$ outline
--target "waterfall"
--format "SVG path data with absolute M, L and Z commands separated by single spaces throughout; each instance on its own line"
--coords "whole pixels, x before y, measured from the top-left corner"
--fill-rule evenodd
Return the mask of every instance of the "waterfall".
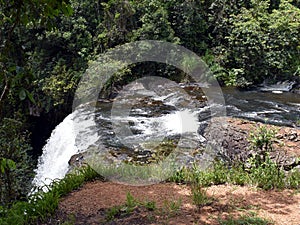
M 68 162 L 73 155 L 92 149 L 98 149 L 102 154 L 109 154 L 110 150 L 115 151 L 122 144 L 116 135 L 117 133 L 112 124 L 111 109 L 112 103 L 107 103 L 103 102 L 98 105 L 96 109 L 93 106 L 85 105 L 78 109 L 68 116 L 55 128 L 43 149 L 43 154 L 39 159 L 35 177 L 33 181 L 34 186 L 39 187 L 50 184 L 53 180 L 63 178 L 70 168 Z M 114 117 L 115 124 L 115 128 L 126 126 L 130 132 L 121 137 L 128 146 L 134 149 L 139 149 L 144 141 L 159 141 L 166 137 L 174 138 L 178 135 L 182 136 L 182 146 L 189 142 L 189 138 L 198 143 L 206 141 L 199 133 L 199 126 L 213 115 L 209 106 L 195 107 L 185 106 L 185 100 L 180 93 L 173 92 L 162 96 L 151 96 L 151 98 L 141 98 L 143 101 L 131 109 L 128 115 L 118 115 Z M 278 96 L 271 93 L 251 92 L 240 92 L 236 90 L 228 89 L 223 89 L 226 98 L 228 114 L 234 116 L 260 121 L 264 121 L 268 120 L 269 123 L 291 125 L 296 124 L 296 120 L 299 119 L 299 96 L 291 93 L 284 93 Z M 131 104 L 130 99 L 127 99 L 127 104 Z M 108 155 L 109 161 L 112 156 Z M 121 150 L 120 157 L 123 157 Z M 143 95 L 147 96 L 148 92 Z
M 85 151 L 90 146 L 96 143 L 99 138 L 98 129 L 94 120 L 94 109 L 85 106 L 76 110 L 65 118 L 60 124 L 56 126 L 46 144 L 43 148 L 43 152 L 38 161 L 38 165 L 35 171 L 36 175 L 33 181 L 33 186 L 39 187 L 50 184 L 54 179 L 62 179 L 69 170 L 69 165 L 68 163 L 71 157 L 76 154 Z
M 291 91 L 293 87 L 294 87 L 297 82 L 295 81 L 285 81 L 283 82 L 279 82 L 275 84 L 271 85 L 264 85 L 258 90 L 265 92 L 269 92 L 278 93 L 287 92 Z
M 63 178 L 70 168 L 68 162 L 73 155 L 87 150 L 91 146 L 99 144 L 99 139 L 104 136 L 107 137 L 108 132 L 107 127 L 95 123 L 95 113 L 83 107 L 81 110 L 77 110 L 68 116 L 55 128 L 43 149 L 43 153 L 38 162 L 38 166 L 36 170 L 36 175 L 33 181 L 33 186 L 40 187 L 50 184 L 53 180 Z M 141 135 L 133 135 L 129 137 L 133 143 L 142 142 L 146 139 L 150 138 L 155 139 L 155 137 L 163 137 L 166 135 L 190 133 L 197 133 L 198 125 L 198 113 L 195 111 L 184 110 L 180 111 L 174 111 L 159 117 L 146 117 L 142 114 L 140 115 L 120 117 L 120 120 L 130 121 L 135 120 L 136 128 L 141 131 Z M 98 113 L 98 118 L 105 119 L 110 121 L 110 119 L 99 114 Z
M 33 181 L 34 186 L 41 186 L 50 184 L 54 179 L 60 179 L 64 177 L 68 170 L 68 161 L 74 154 L 78 153 L 78 149 L 75 145 L 75 135 L 73 119 L 74 114 L 70 114 L 53 130 L 51 135 L 46 144 L 43 148 L 43 153 L 38 162 L 38 166 L 36 170 L 36 175 Z

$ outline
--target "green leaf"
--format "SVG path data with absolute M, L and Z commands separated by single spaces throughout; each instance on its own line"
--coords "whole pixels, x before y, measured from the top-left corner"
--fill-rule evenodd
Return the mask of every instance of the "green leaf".
M 22 88 L 19 93 L 19 98 L 22 102 L 26 97 L 27 95 L 26 94 L 26 90 L 23 88 Z
M 3 159 L 0 159 L 0 172 L 3 173 L 4 173 L 6 169 L 16 169 L 16 164 L 13 160 L 5 158 L 1 158 Z
M 36 102 L 33 97 L 32 93 L 31 93 L 27 90 L 26 89 L 26 94 L 30 101 L 34 104 L 36 104 Z
M 5 171 L 5 166 L 4 159 L 1 159 L 0 162 L 0 173 L 2 173 L 2 175 Z
M 67 13 L 65 14 L 69 16 L 72 15 L 74 11 L 73 10 L 72 6 L 71 5 L 67 5 L 66 7 Z
M 16 164 L 13 160 L 9 159 L 6 159 L 6 163 L 8 168 L 11 169 L 16 169 Z

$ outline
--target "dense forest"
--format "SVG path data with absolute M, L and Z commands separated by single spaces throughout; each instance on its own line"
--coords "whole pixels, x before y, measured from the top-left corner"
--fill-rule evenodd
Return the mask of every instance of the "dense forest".
M 118 45 L 139 40 L 161 40 L 181 45 L 196 53 L 207 63 L 221 85 L 235 86 L 243 88 L 258 85 L 265 81 L 272 82 L 288 80 L 300 80 L 300 0 L 134 0 L 94 0 L 0 0 L 0 160 L 0 206 L 22 198 L 29 191 L 37 156 L 41 154 L 42 148 L 51 131 L 72 109 L 72 102 L 76 88 L 89 63 L 96 59 L 98 55 Z M 129 81 L 157 70 L 159 75 L 180 81 L 180 72 L 166 66 L 146 62 L 142 65 L 132 66 L 122 73 L 110 80 L 108 85 L 112 87 L 123 84 Z

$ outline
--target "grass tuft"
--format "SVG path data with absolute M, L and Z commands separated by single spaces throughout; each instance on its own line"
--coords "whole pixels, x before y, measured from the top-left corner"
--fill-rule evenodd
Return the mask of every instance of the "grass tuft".
M 220 225 L 269 225 L 273 224 L 273 223 L 265 219 L 260 218 L 255 215 L 244 215 L 239 218 L 232 218 L 232 217 L 228 219 L 222 220 L 224 219 L 219 219 L 218 221 Z

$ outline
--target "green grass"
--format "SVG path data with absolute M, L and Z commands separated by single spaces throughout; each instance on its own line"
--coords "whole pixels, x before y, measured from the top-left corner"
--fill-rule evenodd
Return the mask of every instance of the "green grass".
M 177 215 L 181 207 L 182 203 L 182 201 L 180 197 L 179 199 L 175 200 L 176 199 L 172 200 L 166 200 L 164 201 L 164 205 L 162 211 L 163 214 L 167 215 L 167 217 L 171 217 Z
M 53 181 L 51 185 L 45 186 L 48 190 L 48 192 L 42 191 L 43 187 L 25 201 L 20 201 L 15 203 L 9 208 L 0 208 L 0 225 L 9 225 L 13 224 L 20 225 L 36 224 L 47 220 L 47 218 L 51 217 L 55 212 L 58 207 L 59 199 L 73 190 L 77 189 L 81 186 L 86 182 L 100 177 L 96 172 L 89 167 L 84 167 L 78 170 L 77 170 L 70 174 L 67 174 L 63 180 L 57 181 Z
M 169 181 L 179 183 L 193 184 L 197 184 L 203 187 L 207 187 L 213 185 L 219 185 L 224 183 L 238 185 L 248 185 L 257 187 L 261 188 L 265 190 L 278 189 L 290 188 L 291 189 L 300 189 L 300 172 L 297 170 L 293 170 L 286 174 L 283 170 L 267 158 L 265 163 L 257 167 L 253 167 L 249 169 L 243 169 L 242 165 L 230 167 L 225 164 L 221 162 L 215 162 L 214 166 L 204 171 L 196 166 L 188 169 L 184 168 L 176 172 L 173 176 L 169 178 Z
M 96 156 L 95 157 L 91 157 L 91 160 L 87 163 L 100 174 L 109 180 L 119 183 L 123 183 L 133 185 L 146 185 L 150 184 L 157 183 L 164 181 L 175 173 L 176 169 L 174 165 L 174 161 L 172 159 L 172 155 L 164 160 L 157 163 L 152 163 L 143 165 L 139 165 L 132 163 L 127 163 L 123 162 L 119 165 L 111 164 L 107 165 L 100 163 Z
M 255 215 L 245 215 L 238 218 L 231 218 L 223 220 L 224 219 L 219 219 L 218 221 L 220 225 L 269 225 L 273 224 L 273 223 L 265 219 L 260 218 Z
M 155 202 L 151 201 L 142 202 L 132 196 L 130 192 L 128 192 L 126 196 L 126 202 L 124 205 L 116 206 L 113 207 L 107 210 L 106 215 L 106 219 L 107 221 L 111 221 L 118 217 L 122 217 L 128 215 L 133 212 L 136 207 L 144 207 L 150 211 L 152 211 L 156 209 L 156 207 Z

